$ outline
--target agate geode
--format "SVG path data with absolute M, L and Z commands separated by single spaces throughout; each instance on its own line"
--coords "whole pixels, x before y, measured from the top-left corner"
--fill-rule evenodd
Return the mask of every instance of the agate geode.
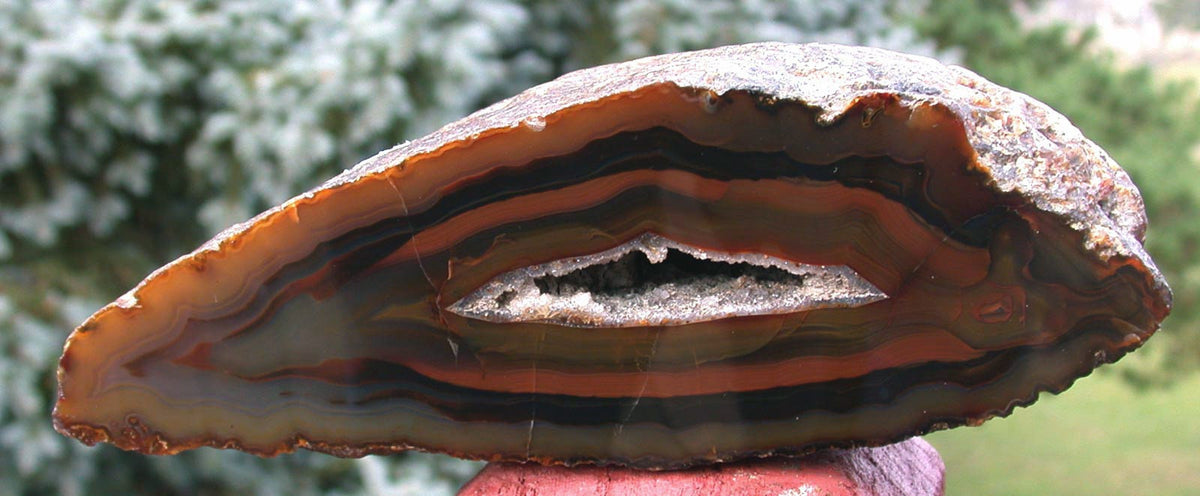
M 937 61 L 874 49 L 819 45 L 758 44 L 655 57 L 574 72 L 371 158 L 329 182 L 223 232 L 199 249 L 167 265 L 83 323 L 69 338 L 60 365 L 55 427 L 75 438 L 159 455 L 209 445 L 271 455 L 304 447 L 345 457 L 419 449 L 478 459 L 613 463 L 660 469 L 768 453 L 793 454 L 828 446 L 874 445 L 1007 414 L 1141 345 L 1169 312 L 1170 291 L 1141 244 L 1146 221 L 1140 196 L 1126 174 L 1101 150 L 1045 105 Z

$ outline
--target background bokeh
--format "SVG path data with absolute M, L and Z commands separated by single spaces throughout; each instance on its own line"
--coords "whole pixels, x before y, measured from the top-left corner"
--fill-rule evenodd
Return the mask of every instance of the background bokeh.
M 134 456 L 107 446 L 88 448 L 56 434 L 49 423 L 57 357 L 71 328 L 158 266 L 187 252 L 221 228 L 249 217 L 398 142 L 415 138 L 487 104 L 573 69 L 640 56 L 751 41 L 820 41 L 886 47 L 962 64 L 1001 84 L 1029 93 L 1060 110 L 1127 169 L 1144 193 L 1152 224 L 1147 245 L 1176 291 L 1176 311 L 1146 349 L 1082 382 L 1076 389 L 983 427 L 930 436 L 948 461 L 952 491 L 1036 495 L 1050 483 L 1088 484 L 1089 493 L 1200 492 L 1200 429 L 1194 421 L 1200 395 L 1200 305 L 1200 106 L 1193 82 L 1200 77 L 1200 0 L 1058 1 L 785 0 L 717 1 L 677 0 L 269 0 L 257 2 L 168 0 L 0 0 L 0 482 L 0 496 L 54 494 L 451 494 L 479 465 L 423 454 L 343 460 L 307 452 L 265 459 L 207 448 L 173 457 Z M 1063 438 L 1091 448 L 1062 449 Z

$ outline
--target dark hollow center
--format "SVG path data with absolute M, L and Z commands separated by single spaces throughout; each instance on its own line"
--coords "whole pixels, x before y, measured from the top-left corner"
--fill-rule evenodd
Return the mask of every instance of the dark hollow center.
M 586 292 L 598 296 L 623 296 L 648 293 L 656 288 L 671 284 L 701 289 L 717 287 L 724 283 L 740 279 L 763 283 L 786 283 L 798 286 L 803 286 L 805 277 L 774 267 L 766 267 L 740 262 L 734 263 L 699 259 L 678 250 L 670 249 L 662 262 L 653 263 L 643 251 L 632 251 L 613 261 L 581 268 L 561 276 L 547 275 L 535 278 L 533 282 L 544 295 L 565 296 Z

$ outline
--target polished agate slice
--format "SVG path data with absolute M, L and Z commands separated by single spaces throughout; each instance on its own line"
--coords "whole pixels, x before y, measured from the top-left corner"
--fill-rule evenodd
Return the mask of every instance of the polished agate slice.
M 650 58 L 571 73 L 371 158 L 321 186 L 236 226 L 163 268 L 79 326 L 66 343 L 59 371 L 60 395 L 53 415 L 57 429 L 88 444 L 103 442 L 146 453 L 167 454 L 207 445 L 269 455 L 305 448 L 347 457 L 419 449 L 478 459 L 570 464 L 586 462 L 665 468 L 769 454 L 798 454 L 829 446 L 879 445 L 923 433 L 1004 416 L 1142 345 L 1170 310 L 1170 291 L 1142 245 L 1146 219 L 1137 188 L 1110 158 L 1044 104 L 933 60 L 873 49 L 820 45 L 756 44 Z

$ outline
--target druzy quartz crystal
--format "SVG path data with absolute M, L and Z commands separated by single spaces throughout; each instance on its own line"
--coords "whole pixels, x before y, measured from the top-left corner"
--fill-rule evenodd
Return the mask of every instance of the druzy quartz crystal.
M 829 446 L 877 445 L 1010 413 L 1142 345 L 1170 310 L 1170 291 L 1142 245 L 1146 221 L 1140 196 L 1124 171 L 1049 107 L 954 66 L 882 50 L 824 45 L 754 44 L 655 57 L 572 72 L 365 161 L 316 188 L 225 231 L 194 251 L 164 266 L 74 330 L 61 357 L 55 426 L 68 436 L 158 455 L 209 445 L 269 455 L 305 448 L 345 457 L 418 449 L 471 458 L 569 464 L 587 462 L 668 468 L 756 455 L 802 453 Z

